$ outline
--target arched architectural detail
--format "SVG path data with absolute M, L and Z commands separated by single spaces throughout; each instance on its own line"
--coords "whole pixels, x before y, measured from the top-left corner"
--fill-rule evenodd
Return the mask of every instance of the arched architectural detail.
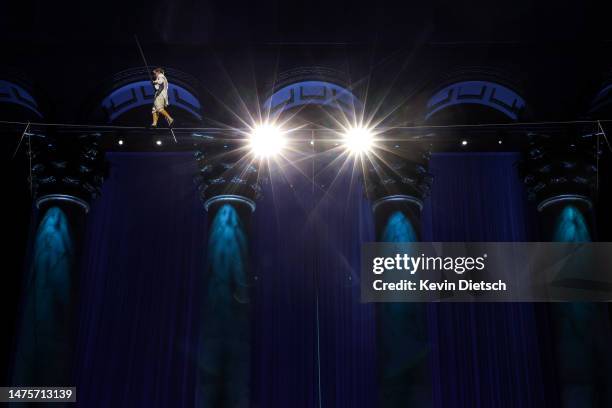
M 38 103 L 32 93 L 23 86 L 17 83 L 7 80 L 0 79 L 0 103 L 13 104 L 21 106 L 33 113 L 40 118 L 44 117 Z
M 449 107 L 464 104 L 475 104 L 487 106 L 500 112 L 512 120 L 517 120 L 526 107 L 526 102 L 517 92 L 506 86 L 496 82 L 485 80 L 466 80 L 452 83 L 439 90 L 432 96 L 428 99 L 425 120 L 428 120 L 431 116 L 440 111 Z
M 601 86 L 599 90 L 596 94 L 591 103 L 589 110 L 589 114 L 594 115 L 600 115 L 608 113 L 612 110 L 612 72 L 610 72 L 607 79 Z
M 134 82 L 124 85 L 119 88 L 114 90 L 102 100 L 102 106 L 111 122 L 127 111 L 145 105 L 150 105 L 153 103 L 154 91 L 150 81 L 143 80 Z M 202 119 L 200 102 L 194 94 L 180 85 L 170 83 L 169 90 L 169 101 L 171 106 L 176 106 L 190 113 L 199 120 Z
M 330 67 L 314 66 L 302 66 L 283 71 L 274 78 L 274 83 L 268 83 L 268 94 L 262 107 L 264 112 L 274 116 L 293 109 L 309 106 L 318 106 L 341 110 L 349 117 L 354 116 L 356 112 L 362 112 L 363 104 L 350 85 L 350 80 L 345 72 Z
M 327 106 L 337 108 L 351 115 L 357 110 L 361 110 L 362 104 L 360 100 L 348 89 L 334 83 L 320 80 L 306 80 L 287 85 L 277 90 L 265 101 L 264 106 L 265 111 L 274 114 L 300 106 L 307 105 L 316 105 Z
M 608 84 L 601 89 L 594 98 L 592 106 L 591 111 L 598 111 L 608 105 L 612 102 L 612 84 Z
M 141 68 L 125 70 L 117 74 L 101 87 L 97 101 L 93 101 L 92 112 L 98 112 L 95 116 L 113 123 L 127 113 L 145 106 L 153 105 L 154 91 L 148 72 Z M 172 109 L 181 111 L 186 115 L 196 121 L 201 121 L 203 117 L 201 104 L 198 90 L 199 86 L 197 80 L 189 75 L 173 69 L 167 69 L 166 73 L 169 79 L 169 102 Z

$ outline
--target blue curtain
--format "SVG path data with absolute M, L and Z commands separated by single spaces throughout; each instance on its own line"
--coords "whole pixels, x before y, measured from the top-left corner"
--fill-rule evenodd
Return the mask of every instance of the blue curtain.
M 191 154 L 110 154 L 112 170 L 101 197 L 95 204 L 89 218 L 87 249 L 82 275 L 78 365 L 79 406 L 94 407 L 194 407 L 196 374 L 197 306 L 203 295 L 197 288 L 205 267 L 206 216 L 191 180 L 195 170 Z M 373 305 L 359 303 L 360 244 L 375 239 L 372 213 L 358 180 L 348 171 L 305 161 L 299 170 L 286 168 L 268 183 L 253 218 L 251 241 L 253 286 L 252 311 L 253 316 L 251 386 L 253 407 L 374 407 L 377 401 L 375 316 Z M 427 309 L 435 407 L 526 407 L 546 405 L 533 306 L 528 304 L 430 305 Z M 427 200 L 423 223 L 424 240 L 520 241 L 529 239 L 529 216 L 514 165 L 516 154 L 476 154 L 472 155 L 434 155 L 430 166 L 436 178 L 431 199 Z
M 432 355 L 434 407 L 547 407 L 545 388 L 546 376 L 552 374 L 543 372 L 538 343 L 536 313 L 533 304 L 518 303 L 500 304 L 475 303 L 471 304 L 430 304 L 429 309 L 429 327 Z M 525 200 L 526 196 L 515 167 L 520 155 L 512 153 L 477 153 L 473 154 L 437 154 L 432 157 L 430 169 L 435 178 L 430 199 L 426 203 L 423 215 L 423 241 L 529 241 L 535 235 L 530 226 L 535 224 L 534 216 L 529 210 Z
M 374 227 L 370 208 L 358 181 L 349 170 L 340 174 L 334 166 L 326 168 L 324 160 L 314 162 L 307 160 L 297 169 L 290 167 L 274 174 L 256 211 L 253 243 L 257 272 L 255 317 L 254 406 L 269 407 L 374 407 L 376 399 L 376 352 L 374 310 L 373 305 L 360 303 L 359 268 L 361 242 L 374 241 Z
M 198 327 L 196 312 L 199 304 L 198 279 L 205 269 L 206 227 L 205 212 L 196 194 L 192 178 L 195 171 L 191 154 L 141 154 L 110 153 L 111 175 L 104 185 L 101 198 L 95 202 L 88 219 L 87 248 L 82 264 L 80 325 L 78 340 L 77 393 L 78 405 L 84 407 L 193 407 L 195 390 Z

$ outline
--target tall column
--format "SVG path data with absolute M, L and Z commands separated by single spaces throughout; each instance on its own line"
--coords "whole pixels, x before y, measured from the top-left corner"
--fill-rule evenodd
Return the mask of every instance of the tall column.
M 432 406 L 426 305 L 422 303 L 399 303 L 381 303 L 377 305 L 377 334 L 379 369 L 378 373 L 379 385 L 379 408 L 420 407 L 428 407 Z M 423 198 L 428 194 L 432 179 L 427 170 L 429 154 L 413 147 L 408 150 L 395 149 L 393 153 L 387 151 L 379 152 L 369 165 L 365 181 L 367 194 L 372 203 L 375 218 L 376 238 L 378 242 L 415 242 L 421 239 L 420 223 Z
M 258 183 L 257 167 L 243 157 L 243 153 L 238 150 L 231 150 L 229 146 L 222 147 L 205 144 L 195 155 L 201 172 L 197 178 L 204 206 L 208 214 L 207 266 L 202 283 L 202 297 L 200 319 L 200 335 L 198 343 L 198 371 L 196 391 L 196 407 L 245 408 L 250 407 L 251 341 L 250 293 L 251 281 L 249 251 L 249 223 L 256 206 L 255 201 L 260 194 L 261 189 Z
M 35 202 L 36 224 L 30 247 L 29 267 L 25 275 L 21 320 L 18 332 L 14 365 L 13 384 L 19 386 L 65 386 L 74 384 L 73 369 L 75 350 L 76 312 L 78 301 L 78 264 L 86 215 L 91 201 L 99 194 L 106 170 L 106 163 L 98 145 L 98 134 L 56 137 L 35 133 L 27 141 L 32 163 L 31 184 Z
M 530 199 L 536 201 L 540 222 L 540 235 L 542 240 L 561 242 L 590 242 L 595 236 L 593 225 L 593 195 L 596 189 L 597 179 L 596 156 L 599 152 L 592 139 L 576 138 L 561 136 L 556 137 L 532 134 L 526 158 L 522 164 L 524 179 Z M 563 407 L 602 407 L 612 405 L 612 384 L 610 373 L 612 366 L 610 319 L 607 304 L 588 302 L 552 303 L 549 308 L 552 323 L 560 401 Z

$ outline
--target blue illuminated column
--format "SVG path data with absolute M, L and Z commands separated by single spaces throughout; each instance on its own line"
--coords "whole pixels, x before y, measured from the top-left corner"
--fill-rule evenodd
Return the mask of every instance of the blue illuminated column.
M 536 202 L 540 221 L 540 236 L 543 241 L 566 242 L 589 242 L 594 240 L 596 231 L 593 227 L 593 195 L 597 184 L 595 158 L 597 153 L 593 140 L 577 137 L 553 137 L 546 135 L 531 135 L 529 150 L 522 165 L 529 198 Z M 553 343 L 560 403 L 564 407 L 583 407 L 612 406 L 612 383 L 610 375 L 612 364 L 610 317 L 607 304 L 588 302 L 552 303 L 549 308 L 553 330 Z
M 76 330 L 76 312 L 78 301 L 78 263 L 86 216 L 91 201 L 98 195 L 106 170 L 104 156 L 98 148 L 98 135 L 84 135 L 55 138 L 35 133 L 30 139 L 32 156 L 32 187 L 35 200 L 36 227 L 31 241 L 28 264 L 24 282 L 22 310 L 15 354 L 13 384 L 19 386 L 65 386 L 74 384 L 73 371 Z
M 379 408 L 420 407 L 428 407 L 432 406 L 426 305 L 421 303 L 379 303 L 377 307 L 377 332 L 379 403 Z M 369 167 L 366 177 L 366 188 L 368 196 L 372 202 L 375 219 L 376 237 L 379 242 L 415 242 L 421 239 L 420 225 L 423 199 L 429 191 L 432 179 L 427 170 L 429 154 L 413 147 L 408 150 L 393 149 L 394 153 L 387 151 L 378 154 Z
M 208 213 L 208 230 L 206 270 L 202 277 L 202 299 L 200 307 L 196 395 L 196 407 L 250 408 L 251 352 L 251 316 L 250 295 L 251 281 L 249 251 L 249 227 L 251 216 L 255 209 L 255 202 L 260 193 L 260 187 L 257 183 L 257 169 L 253 164 L 245 163 L 239 152 L 231 153 L 229 146 L 219 149 L 214 145 L 203 145 L 195 155 L 201 171 L 197 179 L 205 209 Z

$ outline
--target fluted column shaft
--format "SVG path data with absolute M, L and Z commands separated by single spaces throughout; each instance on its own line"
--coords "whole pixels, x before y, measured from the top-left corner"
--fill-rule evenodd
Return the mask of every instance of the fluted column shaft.
M 205 145 L 195 154 L 201 171 L 197 179 L 205 209 L 208 213 L 207 259 L 206 270 L 202 277 L 202 300 L 200 306 L 200 334 L 198 344 L 198 370 L 196 390 L 196 407 L 215 407 L 248 408 L 250 404 L 251 348 L 251 320 L 250 291 L 251 287 L 249 229 L 251 218 L 260 189 L 257 183 L 257 170 L 255 166 L 244 162 L 239 154 L 228 152 L 229 147 L 223 148 L 212 145 Z
M 86 218 L 90 203 L 99 193 L 106 171 L 106 163 L 98 145 L 98 135 L 66 136 L 62 138 L 35 133 L 28 140 L 28 150 L 32 156 L 32 190 L 35 198 L 36 224 L 29 251 L 28 269 L 25 275 L 21 312 L 14 363 L 13 384 L 19 386 L 68 386 L 74 384 L 73 371 L 75 352 L 79 274 L 78 270 Z
M 432 402 L 429 369 L 429 356 L 426 305 L 422 303 L 382 303 L 377 305 L 377 324 L 379 399 L 379 408 L 420 407 L 430 407 Z M 428 153 L 413 149 L 409 151 L 383 152 L 369 167 L 365 181 L 368 196 L 372 202 L 375 220 L 376 238 L 378 242 L 418 242 L 421 238 L 421 212 L 423 205 L 422 199 L 428 194 L 432 178 L 427 171 Z
M 566 137 L 552 137 L 545 135 L 531 135 L 529 149 L 522 165 L 529 198 L 536 202 L 539 215 L 541 238 L 546 241 L 563 242 L 589 242 L 593 240 L 596 232 L 593 227 L 593 205 L 592 198 L 596 188 L 597 178 L 595 162 L 598 152 L 590 139 Z M 551 303 L 549 309 L 552 322 L 555 360 L 560 402 L 563 407 L 603 407 L 612 405 L 612 384 L 609 373 L 612 367 L 610 320 L 607 304 L 588 302 Z

